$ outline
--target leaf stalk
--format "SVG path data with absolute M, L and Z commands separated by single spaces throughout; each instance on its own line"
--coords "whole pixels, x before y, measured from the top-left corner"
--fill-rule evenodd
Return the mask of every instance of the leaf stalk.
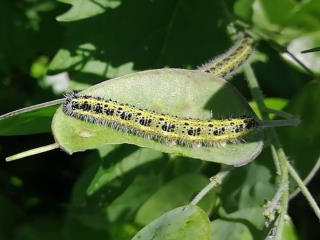
M 221 184 L 223 179 L 230 173 L 233 168 L 234 167 L 229 166 L 225 165 L 227 166 L 223 166 L 221 170 L 214 176 L 210 178 L 210 180 L 209 184 L 204 187 L 194 198 L 190 203 L 191 205 L 195 205 L 199 203 L 203 197 L 204 197 L 216 186 Z
M 25 157 L 34 155 L 45 152 L 50 151 L 54 149 L 56 149 L 60 147 L 58 143 L 53 143 L 48 145 L 36 148 L 19 153 L 8 157 L 7 156 L 5 160 L 8 161 L 6 162 L 17 160 Z

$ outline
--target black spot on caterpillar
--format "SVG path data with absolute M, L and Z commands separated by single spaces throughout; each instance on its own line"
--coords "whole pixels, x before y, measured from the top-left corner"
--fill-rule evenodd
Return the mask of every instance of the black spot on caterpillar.
M 204 120 L 180 118 L 176 116 L 167 115 L 149 110 L 136 108 L 135 106 L 121 103 L 110 99 L 106 100 L 98 97 L 94 97 L 86 95 L 81 96 L 76 93 L 72 92 L 66 95 L 66 99 L 63 105 L 62 109 L 65 114 L 78 119 L 95 124 L 105 125 L 114 129 L 143 137 L 168 143 L 176 143 L 181 145 L 192 146 L 200 145 L 211 146 L 223 145 L 228 142 L 236 142 L 243 137 L 252 131 L 259 125 L 255 118 L 247 116 L 242 116 L 224 119 L 214 119 Z

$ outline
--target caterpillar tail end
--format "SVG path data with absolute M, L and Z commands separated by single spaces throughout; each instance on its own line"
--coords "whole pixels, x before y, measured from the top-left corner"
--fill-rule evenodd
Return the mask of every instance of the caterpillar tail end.
M 45 152 L 50 151 L 52 150 L 60 147 L 58 143 L 54 143 L 49 145 L 48 145 L 33 149 L 22 152 L 5 158 L 6 163 L 7 162 L 10 162 L 16 160 L 30 156 Z

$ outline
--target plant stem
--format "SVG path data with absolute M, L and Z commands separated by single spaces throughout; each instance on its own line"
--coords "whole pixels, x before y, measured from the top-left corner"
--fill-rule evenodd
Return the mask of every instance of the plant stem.
M 6 158 L 6 160 L 7 162 L 20 159 L 25 157 L 35 155 L 44 152 L 49 151 L 54 149 L 59 148 L 59 144 L 58 143 L 54 143 L 52 144 L 36 148 L 26 151 L 10 156 Z
M 273 143 L 275 150 L 276 155 L 277 153 L 277 159 L 274 159 L 275 163 L 276 163 L 276 167 L 280 167 L 281 172 L 280 177 L 280 182 L 279 189 L 283 189 L 281 199 L 281 204 L 280 213 L 278 218 L 276 222 L 277 222 L 275 237 L 275 240 L 281 240 L 285 219 L 286 211 L 287 213 L 289 194 L 288 181 L 288 177 L 287 158 L 282 147 L 280 143 L 277 135 L 274 129 L 272 127 L 269 131 L 273 139 Z M 263 93 L 261 91 L 257 80 L 250 65 L 248 63 L 244 69 L 250 91 L 260 111 L 263 120 L 270 120 L 268 114 L 265 110 L 267 108 L 264 103 Z
M 289 189 L 288 172 L 287 163 L 288 161 L 284 151 L 281 145 L 280 144 L 278 137 L 274 129 L 271 129 L 273 137 L 274 143 L 278 157 L 281 171 L 281 175 L 280 184 L 279 188 L 284 188 L 282 195 L 280 212 L 278 224 L 276 230 L 275 240 L 281 240 L 285 221 L 285 216 L 287 212 L 288 207 L 289 195 Z
M 203 188 L 194 198 L 190 203 L 191 205 L 195 205 L 199 203 L 201 199 L 211 191 L 215 186 L 220 185 L 222 181 L 230 172 L 233 168 L 233 167 L 228 166 L 224 166 L 215 176 L 210 179 L 210 183 Z
M 301 51 L 301 53 L 308 53 L 318 51 L 320 51 L 320 47 L 315 47 L 317 48 L 306 49 L 308 50 Z
M 39 104 L 34 105 L 20 109 L 4 114 L 0 116 L 0 120 L 2 120 L 6 118 L 10 117 L 23 113 L 35 110 L 46 107 L 51 106 L 57 105 L 63 103 L 65 99 L 66 98 L 61 98 L 63 99 L 58 99 L 51 101 Z
M 313 178 L 316 174 L 320 168 L 320 157 L 319 157 L 316 163 L 305 179 L 303 180 L 303 184 L 306 186 Z M 291 192 L 290 199 L 290 200 L 296 196 L 296 195 L 300 193 L 300 189 L 298 187 L 292 194 Z
M 275 167 L 276 169 L 276 173 L 277 175 L 281 175 L 281 170 L 279 162 L 278 154 L 277 153 L 274 145 L 272 144 L 270 145 L 273 158 Z
M 289 113 L 279 110 L 272 109 L 267 107 L 265 110 L 266 112 L 275 114 L 276 115 L 282 117 L 286 119 L 294 119 L 295 116 Z
M 268 226 L 269 224 L 275 220 L 276 214 L 279 209 L 279 203 L 282 197 L 284 189 L 285 186 L 280 187 L 282 188 L 278 188 L 274 196 L 271 201 L 267 204 L 265 208 L 264 215 L 267 219 L 266 225 Z
M 289 162 L 287 164 L 290 175 L 291 175 L 298 185 L 301 191 L 308 201 L 311 207 L 314 211 L 319 220 L 320 220 L 320 211 L 319 207 L 314 199 L 305 185 L 295 170 Z
M 280 166 L 281 172 L 281 176 L 280 187 L 286 186 L 286 190 L 284 191 L 282 196 L 281 203 L 280 215 L 277 221 L 277 226 L 276 231 L 275 240 L 280 240 L 282 237 L 282 233 L 285 219 L 285 215 L 287 210 L 289 198 L 289 192 L 288 183 L 289 185 L 288 176 L 288 171 L 293 178 L 297 183 L 302 193 L 306 198 L 320 221 L 320 211 L 318 206 L 316 202 L 303 182 L 295 170 L 290 164 L 281 145 L 277 134 L 275 130 L 271 127 L 270 132 L 273 139 L 275 149 L 278 156 L 278 161 Z M 266 111 L 263 111 L 266 107 L 263 100 L 263 96 L 253 72 L 251 66 L 247 65 L 245 68 L 245 73 L 247 77 L 249 87 L 251 91 L 253 97 L 256 102 L 259 109 L 261 113 L 263 120 L 269 119 Z
M 261 127 L 272 127 L 289 126 L 293 126 L 297 125 L 301 122 L 300 119 L 296 118 L 294 119 L 277 120 L 269 120 L 261 121 L 259 122 Z

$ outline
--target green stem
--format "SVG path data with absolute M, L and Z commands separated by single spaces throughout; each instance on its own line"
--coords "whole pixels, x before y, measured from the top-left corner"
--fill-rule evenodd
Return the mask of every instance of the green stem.
M 270 109 L 271 108 L 267 108 L 263 111 L 266 111 L 268 113 L 272 113 L 278 116 L 282 117 L 286 119 L 294 119 L 294 115 L 291 114 L 280 110 Z
M 285 216 L 287 212 L 288 207 L 289 195 L 289 188 L 288 171 L 287 164 L 288 160 L 282 147 L 280 144 L 278 137 L 274 129 L 272 129 L 271 128 L 274 141 L 274 146 L 275 146 L 278 157 L 281 170 L 280 188 L 284 188 L 281 201 L 281 206 L 278 224 L 276 230 L 275 240 L 280 240 L 282 239 L 282 235 L 285 222 Z
M 274 145 L 272 144 L 270 144 L 270 148 L 271 148 L 272 155 L 274 162 L 274 164 L 276 169 L 276 173 L 277 175 L 281 175 L 281 171 L 278 155 Z
M 296 118 L 294 119 L 277 120 L 269 120 L 261 121 L 259 122 L 261 127 L 272 127 L 289 126 L 295 126 L 299 124 L 301 122 L 300 119 Z
M 316 163 L 305 179 L 304 178 L 303 183 L 306 187 L 307 185 L 313 178 L 317 173 L 320 168 L 320 157 L 319 157 Z M 296 195 L 300 193 L 300 191 L 299 186 L 292 194 L 291 192 L 290 199 L 293 199 Z
M 283 186 L 277 190 L 276 193 L 270 202 L 266 205 L 264 213 L 264 216 L 268 219 L 267 224 L 267 226 L 272 222 L 275 220 L 276 214 L 279 209 L 279 203 L 282 197 L 284 189 L 285 186 Z
M 59 144 L 58 143 L 54 143 L 52 144 L 40 147 L 26 151 L 10 156 L 6 158 L 6 160 L 7 162 L 17 160 L 25 157 L 35 155 L 44 152 L 49 151 L 54 149 L 59 148 Z
M 320 212 L 319 208 L 316 203 L 316 202 L 303 182 L 295 170 L 290 164 L 286 155 L 281 145 L 277 134 L 275 130 L 271 127 L 270 132 L 271 133 L 278 158 L 279 165 L 281 170 L 281 176 L 280 187 L 286 187 L 283 193 L 281 201 L 281 206 L 280 213 L 279 217 L 276 222 L 277 223 L 276 230 L 275 240 L 279 240 L 282 238 L 282 234 L 285 220 L 285 215 L 288 207 L 289 195 L 289 190 L 288 186 L 289 182 L 288 177 L 288 171 L 293 178 L 297 182 L 298 186 L 308 201 L 311 207 L 319 219 L 320 221 Z M 249 64 L 245 69 L 245 73 L 247 76 L 249 86 L 252 94 L 257 104 L 264 120 L 269 119 L 267 113 L 260 110 L 266 109 L 266 106 L 264 105 L 263 96 L 253 72 L 251 67 Z
M 281 204 L 280 213 L 278 218 L 276 222 L 277 222 L 275 237 L 275 240 L 280 240 L 282 236 L 283 229 L 285 220 L 285 215 L 287 211 L 289 194 L 288 180 L 287 158 L 279 141 L 278 137 L 274 129 L 272 127 L 269 132 L 270 132 L 272 138 L 274 143 L 273 143 L 277 157 L 278 158 L 273 160 L 276 162 L 276 167 L 280 167 L 281 172 L 279 189 L 283 189 L 281 199 Z M 264 103 L 264 99 L 262 91 L 260 89 L 258 82 L 250 65 L 247 64 L 244 69 L 250 91 L 260 111 L 263 120 L 270 120 L 268 113 L 263 110 L 267 109 Z
M 10 112 L 0 116 L 0 120 L 2 120 L 6 118 L 14 116 L 22 113 L 31 111 L 42 108 L 46 107 L 60 104 L 64 102 L 65 98 L 61 98 L 63 99 L 59 99 L 43 103 L 34 105 L 20 109 Z
M 310 205 L 314 211 L 319 220 L 320 220 L 320 211 L 319 207 L 314 199 L 305 185 L 295 170 L 292 165 L 288 162 L 287 164 L 289 172 L 292 177 L 296 182 L 301 190 L 302 193 L 306 198 Z
M 218 185 L 220 185 L 222 181 L 230 172 L 233 168 L 229 166 L 224 166 L 220 171 L 220 172 L 210 179 L 210 183 L 203 188 L 194 198 L 190 203 L 191 205 L 195 205 L 199 203 L 204 196 L 208 194 L 212 189 Z

